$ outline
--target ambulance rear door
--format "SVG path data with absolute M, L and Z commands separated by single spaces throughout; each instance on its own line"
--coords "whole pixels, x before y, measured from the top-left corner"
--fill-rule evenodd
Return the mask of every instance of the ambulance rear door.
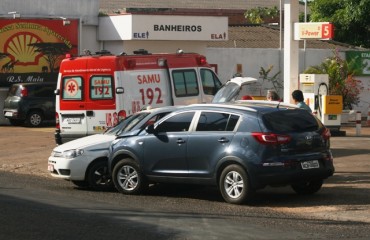
M 86 110 L 84 109 L 85 103 L 84 95 L 85 81 L 86 75 L 80 74 L 65 74 L 60 76 L 60 87 L 59 102 L 57 96 L 57 108 L 59 106 L 59 116 L 60 132 L 62 143 L 81 137 L 86 136 L 87 132 L 86 121 Z
M 98 57 L 94 57 L 76 60 L 72 60 L 68 63 L 68 67 L 64 65 L 64 69 L 60 78 L 60 99 L 59 103 L 60 113 L 60 132 L 63 143 L 64 142 L 84 136 L 102 132 L 109 127 L 117 123 L 118 119 L 115 115 L 115 102 L 113 74 L 114 70 L 114 58 L 103 60 Z

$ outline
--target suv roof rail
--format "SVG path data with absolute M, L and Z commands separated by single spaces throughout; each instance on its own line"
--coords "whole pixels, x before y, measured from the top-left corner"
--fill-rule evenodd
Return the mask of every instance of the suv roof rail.
M 289 108 L 298 108 L 296 105 L 288 103 L 286 103 L 278 101 L 257 100 L 236 100 L 235 103 L 238 104 L 253 105 L 274 107 L 278 108 L 282 107 Z

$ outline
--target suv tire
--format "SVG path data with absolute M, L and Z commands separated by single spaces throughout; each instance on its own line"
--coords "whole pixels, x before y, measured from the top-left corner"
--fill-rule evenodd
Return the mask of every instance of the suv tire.
M 220 191 L 225 201 L 229 203 L 236 204 L 241 204 L 250 199 L 252 194 L 252 192 L 249 181 L 249 178 L 245 170 L 241 166 L 236 164 L 233 164 L 226 167 L 222 172 L 220 177 L 219 184 Z
M 39 111 L 31 111 L 27 116 L 26 121 L 27 125 L 31 127 L 38 127 L 42 124 L 44 119 L 43 114 Z
M 120 160 L 114 167 L 112 177 L 114 185 L 119 192 L 126 194 L 135 195 L 143 193 L 148 187 L 148 183 L 139 166 L 134 160 L 130 158 Z
M 109 178 L 108 166 L 107 161 L 97 161 L 93 163 L 92 163 L 87 172 L 87 183 L 88 181 L 90 187 L 97 190 L 108 189 L 112 186 L 112 182 L 110 176 Z

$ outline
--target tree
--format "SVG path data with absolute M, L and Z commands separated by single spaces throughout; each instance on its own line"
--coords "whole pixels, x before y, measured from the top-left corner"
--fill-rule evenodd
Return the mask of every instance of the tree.
M 260 24 L 265 22 L 267 18 L 268 19 L 273 19 L 278 18 L 279 14 L 279 11 L 277 7 L 276 6 L 271 8 L 263 7 L 252 8 L 252 9 L 246 11 L 244 15 L 245 17 L 250 23 L 255 24 Z
M 349 62 L 343 59 L 339 56 L 338 52 L 335 51 L 333 56 L 326 59 L 320 65 L 312 66 L 305 70 L 304 73 L 309 74 L 328 74 L 329 80 L 329 95 L 341 95 L 343 98 L 343 109 L 352 109 L 352 105 L 358 104 L 360 100 L 359 96 L 360 92 L 363 88 L 361 81 L 354 78 L 354 75 L 356 75 L 356 69 L 353 61 Z
M 370 0 L 315 0 L 309 4 L 311 12 L 310 16 L 311 22 L 332 22 L 335 28 L 334 33 L 334 40 L 352 45 L 370 48 Z
M 50 72 L 54 72 L 54 70 L 59 63 L 60 59 L 60 57 L 69 52 L 71 50 L 70 49 L 67 45 L 63 43 L 49 42 L 37 42 L 39 43 L 34 43 L 28 44 L 28 46 L 32 46 L 36 48 L 35 52 L 39 52 L 43 54 L 45 59 L 49 64 L 49 66 Z

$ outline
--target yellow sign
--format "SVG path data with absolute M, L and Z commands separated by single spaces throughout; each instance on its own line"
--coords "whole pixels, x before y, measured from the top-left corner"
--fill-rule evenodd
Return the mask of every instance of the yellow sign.
M 294 23 L 294 40 L 310 39 L 314 39 L 329 40 L 333 38 L 333 24 L 332 24 L 328 22 L 311 22 L 307 23 Z
M 323 114 L 340 114 L 342 113 L 343 105 L 343 100 L 341 95 L 325 95 L 327 96 L 322 96 L 323 104 L 323 108 L 322 110 Z

